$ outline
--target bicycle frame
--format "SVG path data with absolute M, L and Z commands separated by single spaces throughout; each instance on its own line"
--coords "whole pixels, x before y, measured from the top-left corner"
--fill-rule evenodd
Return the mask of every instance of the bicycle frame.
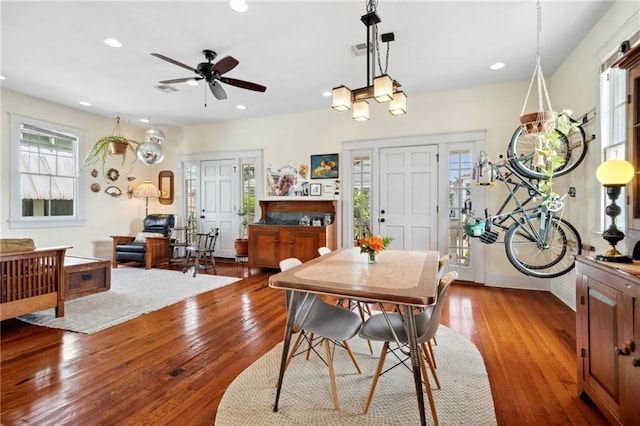
M 530 237 L 535 236 L 535 240 L 542 248 L 548 244 L 549 234 L 549 224 L 555 214 L 542 204 L 530 205 L 535 199 L 541 199 L 542 195 L 538 188 L 528 178 L 524 176 L 513 167 L 512 162 L 520 160 L 510 158 L 498 163 L 491 163 L 495 179 L 503 182 L 509 193 L 494 215 L 490 216 L 485 209 L 485 218 L 481 219 L 469 214 L 473 219 L 485 221 L 486 230 L 491 232 L 491 227 L 496 226 L 505 231 L 518 222 L 525 221 L 530 229 Z M 537 230 L 529 217 L 542 216 L 540 225 Z M 528 198 L 521 200 L 517 194 L 521 189 L 526 189 Z M 515 208 L 508 212 L 504 211 L 511 202 L 515 203 Z

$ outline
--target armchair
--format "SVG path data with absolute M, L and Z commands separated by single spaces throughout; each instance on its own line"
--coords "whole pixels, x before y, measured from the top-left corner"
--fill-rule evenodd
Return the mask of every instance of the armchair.
M 168 264 L 171 255 L 170 242 L 173 231 L 176 221 L 176 216 L 172 214 L 151 214 L 146 216 L 143 222 L 143 231 L 134 236 L 110 236 L 113 240 L 113 248 L 112 267 L 117 268 L 119 264 L 123 263 L 134 262 L 143 263 L 147 269 L 164 264 Z

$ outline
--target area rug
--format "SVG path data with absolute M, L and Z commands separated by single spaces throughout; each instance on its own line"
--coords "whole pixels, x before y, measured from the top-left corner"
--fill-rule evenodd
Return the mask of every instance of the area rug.
M 225 392 L 217 412 L 215 426 L 256 425 L 373 425 L 420 424 L 412 372 L 401 365 L 387 372 L 380 377 L 372 403 L 366 416 L 362 413 L 379 357 L 381 345 L 374 341 L 374 355 L 370 355 L 366 342 L 357 337 L 349 341 L 362 370 L 362 374 L 358 374 L 345 351 L 336 348 L 334 366 L 336 371 L 340 410 L 334 410 L 328 370 L 317 355 L 312 355 L 308 361 L 302 356 L 295 356 L 285 374 L 278 412 L 273 411 L 282 347 L 282 342 L 250 366 L 237 377 Z M 473 343 L 463 336 L 442 325 L 438 332 L 435 350 L 441 390 L 433 390 L 440 425 L 496 425 L 496 420 L 490 386 L 482 357 Z M 433 421 L 425 393 L 426 418 L 430 425 Z M 390 354 L 386 360 L 386 367 L 393 365 L 396 358 Z
M 199 274 L 195 277 L 178 271 L 129 267 L 121 267 L 111 270 L 111 290 L 71 300 L 65 302 L 65 317 L 56 318 L 53 308 L 18 317 L 22 321 L 37 325 L 89 334 L 97 332 L 132 319 L 139 316 L 173 304 L 190 297 L 219 288 L 238 281 L 238 278 L 215 275 Z

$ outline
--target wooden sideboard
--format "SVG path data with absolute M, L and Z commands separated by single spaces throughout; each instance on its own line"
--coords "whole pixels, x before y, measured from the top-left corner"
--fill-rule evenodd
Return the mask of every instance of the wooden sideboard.
M 319 256 L 317 249 L 323 246 L 336 249 L 337 228 L 336 223 L 336 200 L 260 200 L 261 218 L 259 222 L 248 226 L 249 253 L 248 262 L 250 268 L 254 266 L 260 267 L 279 268 L 279 262 L 286 258 L 295 257 L 304 262 Z M 318 226 L 299 226 L 300 219 L 306 216 L 312 224 L 314 219 L 322 224 Z M 326 227 L 324 223 L 325 215 L 331 216 L 331 223 Z
M 640 425 L 640 264 L 617 264 L 598 262 L 590 258 L 579 256 L 576 262 L 576 338 L 578 381 L 578 395 L 586 394 L 593 401 L 612 424 L 629 425 Z

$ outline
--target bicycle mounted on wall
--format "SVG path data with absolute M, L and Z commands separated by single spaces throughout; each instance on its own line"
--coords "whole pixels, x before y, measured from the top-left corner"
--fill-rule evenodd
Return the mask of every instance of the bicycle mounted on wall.
M 548 178 L 536 164 L 537 135 L 525 132 L 521 126 L 514 133 L 508 147 L 506 160 L 500 154 L 500 161 L 496 163 L 490 162 L 486 154 L 482 151 L 473 169 L 473 177 L 476 186 L 494 186 L 496 181 L 502 182 L 509 193 L 494 215 L 490 215 L 486 208 L 484 217 L 475 216 L 470 198 L 466 200 L 462 212 L 465 216 L 465 223 L 464 227 L 466 235 L 477 238 L 485 244 L 492 244 L 498 241 L 499 232 L 505 232 L 504 240 L 506 255 L 513 266 L 519 271 L 530 276 L 542 278 L 550 278 L 562 275 L 573 269 L 576 255 L 581 254 L 582 246 L 580 235 L 572 224 L 562 217 L 562 213 L 566 196 L 575 197 L 575 188 L 571 187 L 567 194 L 545 200 L 537 182 Z M 581 125 L 566 135 L 556 129 L 559 134 L 561 143 L 557 153 L 565 161 L 554 170 L 553 177 L 565 175 L 575 169 L 584 159 L 587 149 L 584 130 Z

